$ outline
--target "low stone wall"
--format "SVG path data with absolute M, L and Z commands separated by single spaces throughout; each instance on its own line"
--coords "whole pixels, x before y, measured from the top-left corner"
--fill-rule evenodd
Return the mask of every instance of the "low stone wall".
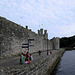
M 4 73 L 1 74 L 6 75 L 50 75 L 50 74 L 54 68 L 61 57 L 64 52 L 64 50 L 58 50 L 55 54 L 49 55 L 44 58 L 43 58 L 39 60 L 33 61 L 32 63 L 28 64 L 24 65 L 26 64 L 22 65 L 19 65 L 7 68 L 8 69 L 3 68 L 5 69 L 0 71 Z

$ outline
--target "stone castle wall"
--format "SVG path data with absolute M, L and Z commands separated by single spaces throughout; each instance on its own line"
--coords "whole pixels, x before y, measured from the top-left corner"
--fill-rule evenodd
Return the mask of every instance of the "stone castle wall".
M 47 30 L 44 30 L 44 35 L 43 33 L 43 29 L 38 30 L 38 34 L 37 34 L 29 29 L 28 30 L 28 26 L 25 27 L 27 28 L 25 28 L 21 26 L 6 19 L 7 18 L 0 17 L 0 56 L 5 56 L 14 54 L 23 52 L 24 51 L 28 51 L 28 49 L 26 48 L 22 48 L 22 44 L 28 43 L 28 39 L 34 39 L 34 41 L 31 41 L 30 45 L 34 45 L 35 46 L 30 46 L 29 49 L 29 53 L 38 52 L 40 49 L 42 51 L 47 50 L 47 43 L 48 43 L 48 50 L 53 49 L 59 49 L 59 38 L 54 38 L 50 40 L 48 40 L 48 42 L 47 41 L 48 37 Z

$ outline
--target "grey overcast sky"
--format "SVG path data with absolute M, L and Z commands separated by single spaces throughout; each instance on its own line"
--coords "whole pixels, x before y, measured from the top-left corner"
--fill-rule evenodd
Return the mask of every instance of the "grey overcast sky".
M 36 32 L 37 34 L 37 30 L 41 28 L 43 28 L 45 31 L 45 29 L 47 30 L 49 39 L 53 38 L 54 37 L 69 37 L 75 35 L 75 0 L 0 0 L 0 16 L 3 17 L 7 18 L 7 19 L 12 21 L 24 27 L 25 27 L 27 24 L 29 28 L 33 30 L 32 31 Z

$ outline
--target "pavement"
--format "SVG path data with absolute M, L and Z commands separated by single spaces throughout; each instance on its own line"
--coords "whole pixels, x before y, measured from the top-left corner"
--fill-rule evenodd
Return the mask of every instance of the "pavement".
M 19 63 L 20 59 L 20 56 L 16 56 L 18 57 L 14 57 L 5 59 L 0 60 L 0 68 L 4 68 L 13 66 L 20 65 Z M 42 52 L 40 56 L 39 53 L 32 54 L 33 58 L 33 62 L 37 60 L 41 60 L 41 59 L 46 57 L 50 55 L 50 51 L 48 51 L 48 55 L 47 56 L 47 51 L 43 52 Z M 56 50 L 53 50 L 52 53 L 53 54 L 57 52 Z

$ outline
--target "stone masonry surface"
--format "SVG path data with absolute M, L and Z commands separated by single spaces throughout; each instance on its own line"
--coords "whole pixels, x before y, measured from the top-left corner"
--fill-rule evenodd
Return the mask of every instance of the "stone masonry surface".
M 32 54 L 34 59 L 30 64 L 27 64 L 19 65 L 19 57 L 16 57 L 8 59 L 0 60 L 0 75 L 50 75 L 51 72 L 58 59 L 61 58 L 62 54 L 63 54 L 64 50 L 53 50 L 52 53 L 52 55 L 47 55 L 47 52 L 42 52 L 42 53 L 39 57 L 38 53 Z
M 24 51 L 28 51 L 28 49 L 26 48 L 22 48 L 22 44 L 28 43 L 28 39 L 34 39 L 34 41 L 30 41 L 32 42 L 30 44 L 35 46 L 30 46 L 29 49 L 29 53 L 39 52 L 37 51 L 41 50 L 40 51 L 50 50 L 53 49 L 51 50 L 55 49 L 59 49 L 59 38 L 57 37 L 50 40 L 48 39 L 48 35 L 47 30 L 44 30 L 44 35 L 43 33 L 43 29 L 38 30 L 38 34 L 37 34 L 30 29 L 29 30 L 27 25 L 26 28 L 23 27 L 17 24 L 6 19 L 7 18 L 0 17 L 0 57 L 4 57 L 18 54 Z

